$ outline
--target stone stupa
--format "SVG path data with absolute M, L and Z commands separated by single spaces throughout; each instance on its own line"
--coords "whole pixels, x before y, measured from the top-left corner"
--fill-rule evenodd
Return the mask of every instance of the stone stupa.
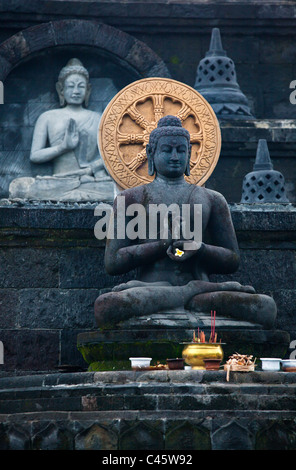
M 248 100 L 241 90 L 237 81 L 235 66 L 234 62 L 227 55 L 226 51 L 223 50 L 219 28 L 213 28 L 211 37 L 210 48 L 205 57 L 199 63 L 194 87 L 211 105 L 219 119 L 255 119 L 251 112 Z
M 285 186 L 285 180 L 282 174 L 278 171 L 273 169 L 273 165 L 271 161 L 268 146 L 265 139 L 260 139 L 258 143 L 255 163 L 253 167 L 253 171 L 244 176 L 243 182 L 241 203 L 245 203 L 249 204 L 254 203 L 289 203 L 289 199 L 287 198 Z

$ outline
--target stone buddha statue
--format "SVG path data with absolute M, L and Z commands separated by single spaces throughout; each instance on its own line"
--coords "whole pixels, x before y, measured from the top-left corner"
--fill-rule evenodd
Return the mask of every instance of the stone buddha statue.
M 270 297 L 256 293 L 252 286 L 244 286 L 237 282 L 210 282 L 209 278 L 210 274 L 230 274 L 237 270 L 240 259 L 238 245 L 227 202 L 220 193 L 203 187 L 190 184 L 185 181 L 184 175 L 189 175 L 191 146 L 189 134 L 176 116 L 165 116 L 159 120 L 157 128 L 151 132 L 148 144 L 146 148 L 150 175 L 156 175 L 151 183 L 124 190 L 119 196 L 124 198 L 126 210 L 134 204 L 143 205 L 147 213 L 151 204 L 164 204 L 168 207 L 172 204 L 182 205 L 188 204 L 190 208 L 190 219 L 194 216 L 195 205 L 202 205 L 202 241 L 176 239 L 172 230 L 168 230 L 166 239 L 158 236 L 153 239 L 147 237 L 143 239 L 111 238 L 106 241 L 105 264 L 107 272 L 113 276 L 136 270 L 137 279 L 114 287 L 112 291 L 100 295 L 95 302 L 95 317 L 98 327 L 109 328 L 132 317 L 147 317 L 156 313 L 180 307 L 191 312 L 209 312 L 214 309 L 219 314 L 236 320 L 259 324 L 266 328 L 273 328 L 277 310 L 274 300 Z M 118 197 L 114 200 L 113 213 L 115 230 L 118 218 Z M 126 224 L 129 220 L 125 215 Z
M 59 97 L 61 108 L 50 110 L 41 114 L 36 123 L 33 136 L 30 158 L 32 163 L 40 164 L 53 161 L 53 176 L 24 177 L 13 180 L 10 185 L 9 194 L 10 198 L 68 201 L 90 201 L 113 200 L 114 188 L 112 179 L 107 173 L 98 149 L 97 136 L 100 114 L 87 109 L 91 88 L 88 71 L 78 59 L 71 59 L 68 63 L 60 72 L 56 86 Z

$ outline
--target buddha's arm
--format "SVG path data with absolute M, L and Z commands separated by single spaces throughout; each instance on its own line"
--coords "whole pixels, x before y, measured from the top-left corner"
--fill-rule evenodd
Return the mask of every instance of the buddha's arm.
M 143 240 L 142 243 L 135 244 L 125 235 L 125 239 L 120 239 L 116 238 L 107 240 L 105 256 L 105 267 L 107 272 L 112 275 L 117 275 L 125 273 L 143 265 L 153 263 L 166 255 L 166 251 L 171 243 L 171 238 L 167 240 L 163 239 L 156 241 Z M 117 198 L 114 203 L 114 233 L 117 234 Z M 128 198 L 126 198 L 126 208 L 128 205 Z
M 36 123 L 33 136 L 30 159 L 33 163 L 44 163 L 50 161 L 68 151 L 72 149 L 77 145 L 78 141 L 77 131 L 76 130 L 74 121 L 70 120 L 67 126 L 65 135 L 63 140 L 58 144 L 50 147 L 46 147 L 48 134 L 48 120 L 45 112 L 44 114 L 39 117 Z
M 41 115 L 38 119 L 35 126 L 32 143 L 31 149 L 30 160 L 34 163 L 43 163 L 51 160 L 62 154 L 60 145 L 50 147 L 46 147 L 48 134 L 47 123 L 46 115 Z
M 164 240 L 152 242 L 148 242 L 141 244 L 126 246 L 117 249 L 110 246 L 114 241 L 113 239 L 106 250 L 105 263 L 106 271 L 112 275 L 117 275 L 126 273 L 138 267 L 153 263 L 165 256 L 169 244 Z
M 197 253 L 198 260 L 204 265 L 208 273 L 225 273 L 225 274 L 234 272 L 238 269 L 240 258 L 238 245 L 230 213 L 227 202 L 221 194 L 214 192 L 211 193 L 212 204 L 210 217 L 208 226 L 208 230 L 211 238 L 212 244 L 203 243 Z

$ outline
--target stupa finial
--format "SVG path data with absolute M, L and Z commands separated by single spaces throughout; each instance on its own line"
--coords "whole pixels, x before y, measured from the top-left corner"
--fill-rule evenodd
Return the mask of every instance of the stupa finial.
M 210 45 L 209 51 L 206 54 L 207 57 L 215 55 L 221 56 L 225 56 L 227 55 L 225 50 L 223 50 L 221 37 L 219 28 L 213 28 L 212 31 Z
M 268 142 L 264 139 L 259 139 L 257 149 L 255 163 L 253 167 L 253 171 L 260 170 L 271 170 L 273 169 L 273 165 L 270 158 L 270 155 L 267 143 Z

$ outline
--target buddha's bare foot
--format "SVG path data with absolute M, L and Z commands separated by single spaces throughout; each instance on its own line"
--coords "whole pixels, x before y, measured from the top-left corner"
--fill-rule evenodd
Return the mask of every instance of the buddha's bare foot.
M 248 286 L 242 285 L 239 283 L 235 281 L 226 281 L 228 282 L 217 283 L 223 288 L 220 290 L 227 291 L 236 291 L 254 294 L 255 293 L 256 293 L 255 289 L 251 286 Z
M 217 283 L 206 281 L 199 280 L 195 280 L 189 282 L 186 286 L 189 292 L 193 293 L 195 295 L 209 292 L 230 291 L 242 292 L 246 293 L 255 294 L 255 289 L 251 286 L 244 286 L 239 283 L 235 281 L 229 281 L 225 282 Z
M 159 287 L 164 286 L 168 286 L 172 285 L 170 283 L 165 281 L 153 282 L 150 283 L 142 281 L 136 280 L 132 280 L 125 283 L 123 283 L 116 286 L 111 290 L 114 292 L 119 292 L 128 289 L 136 287 L 151 287 L 155 286 Z
M 122 283 L 114 287 L 113 287 L 112 291 L 115 292 L 123 291 L 124 290 L 135 287 L 142 287 L 144 283 L 140 281 L 135 280 L 131 280 L 126 283 Z

